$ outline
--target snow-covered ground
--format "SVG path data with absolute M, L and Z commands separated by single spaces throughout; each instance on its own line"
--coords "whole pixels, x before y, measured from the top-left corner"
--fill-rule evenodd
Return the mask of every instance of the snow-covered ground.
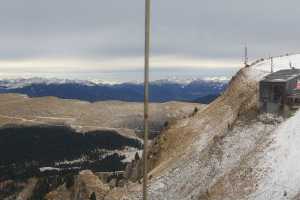
M 288 56 L 284 56 L 274 57 L 273 60 L 273 71 L 275 72 L 284 69 L 290 69 L 290 64 L 292 67 L 299 68 L 300 68 L 300 54 L 293 54 Z M 269 73 L 271 72 L 271 59 L 265 59 L 265 60 L 258 63 L 250 67 L 254 70 L 256 70 L 263 71 Z
M 291 199 L 295 197 L 300 191 L 300 145 L 300 110 L 295 115 L 280 125 L 271 135 L 273 141 L 271 145 L 264 151 L 263 156 L 259 161 L 258 168 L 262 169 L 265 173 L 263 174 L 261 179 L 258 183 L 258 190 L 250 196 L 248 196 L 252 199 L 266 200 L 267 199 L 277 200 L 284 199 Z
M 199 153 L 191 154 L 190 157 L 184 158 L 185 162 L 181 162 L 181 165 L 176 167 L 162 178 L 160 177 L 156 180 L 158 184 L 153 184 L 153 187 L 149 189 L 153 199 L 195 199 L 200 198 L 199 193 L 204 193 L 229 171 L 239 166 L 241 160 L 245 158 L 256 146 L 259 141 L 263 140 L 266 135 L 276 127 L 276 124 L 265 124 L 260 121 L 254 121 L 247 124 L 243 121 L 233 129 L 223 136 L 214 138 L 214 141 L 205 148 Z M 169 183 L 173 183 L 171 188 Z M 180 176 L 180 182 L 178 179 Z

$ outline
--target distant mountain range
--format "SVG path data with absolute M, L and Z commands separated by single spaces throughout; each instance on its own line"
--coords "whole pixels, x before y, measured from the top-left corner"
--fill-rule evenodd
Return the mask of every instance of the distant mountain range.
M 135 102 L 139 102 L 143 101 L 143 83 L 124 83 L 112 84 L 98 83 L 87 81 L 56 79 L 32 78 L 30 79 L 20 79 L 0 80 L 0 93 L 18 93 L 25 94 L 31 97 L 53 96 L 66 99 L 77 99 L 92 102 L 110 100 L 117 100 Z M 212 101 L 216 98 L 226 89 L 228 82 L 225 78 L 220 79 L 204 79 L 182 80 L 167 79 L 163 80 L 154 81 L 150 83 L 150 102 L 183 101 L 203 103 L 208 103 Z

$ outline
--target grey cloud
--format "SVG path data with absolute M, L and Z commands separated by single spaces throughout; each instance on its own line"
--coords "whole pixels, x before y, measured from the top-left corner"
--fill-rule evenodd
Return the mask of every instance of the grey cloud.
M 57 57 L 104 58 L 139 56 L 143 55 L 143 44 L 144 0 L 54 0 L 50 1 L 40 0 L 1 0 L 0 13 L 0 59 L 48 58 Z M 254 0 L 250 1 L 234 0 L 152 0 L 152 51 L 154 55 L 181 55 L 202 58 L 222 58 L 241 59 L 243 44 L 248 43 L 250 53 L 253 58 L 262 56 L 298 51 L 298 44 L 300 29 L 298 25 L 300 2 L 295 0 L 282 1 L 266 0 Z

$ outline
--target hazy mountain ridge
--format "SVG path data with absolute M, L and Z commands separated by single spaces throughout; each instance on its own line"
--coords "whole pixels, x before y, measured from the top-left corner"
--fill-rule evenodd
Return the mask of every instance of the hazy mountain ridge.
M 111 84 L 97 83 L 90 81 L 71 80 L 59 79 L 53 79 L 34 78 L 30 79 L 26 79 L 0 80 L 0 93 L 18 93 L 25 94 L 31 97 L 53 96 L 66 99 L 77 99 L 92 102 L 110 100 L 117 100 L 135 102 L 141 102 L 144 98 L 143 92 L 144 92 L 142 83 L 125 83 Z M 183 101 L 205 103 L 210 102 L 222 93 L 226 89 L 228 82 L 224 77 L 220 77 L 220 79 L 216 78 L 196 79 L 167 79 L 154 81 L 150 83 L 150 101 L 154 102 Z
M 12 88 L 18 88 L 26 86 L 33 84 L 57 84 L 72 83 L 76 83 L 86 85 L 110 85 L 131 84 L 136 84 L 141 85 L 144 83 L 140 81 L 117 82 L 111 82 L 94 79 L 89 79 L 85 80 L 83 79 L 51 78 L 36 77 L 32 77 L 30 78 L 4 78 L 0 79 L 0 85 L 1 87 Z M 187 85 L 193 82 L 197 81 L 216 82 L 222 83 L 227 83 L 230 79 L 224 76 L 225 77 L 221 76 L 220 77 L 216 77 L 194 78 L 187 78 L 173 77 L 151 81 L 149 81 L 153 84 L 175 83 L 183 85 Z

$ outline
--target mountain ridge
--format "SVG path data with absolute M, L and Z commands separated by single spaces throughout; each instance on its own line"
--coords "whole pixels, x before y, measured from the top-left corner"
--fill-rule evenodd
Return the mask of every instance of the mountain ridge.
M 92 102 L 111 100 L 117 100 L 135 102 L 142 102 L 144 98 L 143 91 L 144 93 L 143 84 L 139 83 L 104 84 L 98 84 L 88 81 L 67 80 L 61 79 L 47 79 L 35 78 L 32 79 L 0 80 L 0 93 L 16 93 L 25 94 L 31 97 L 53 96 L 66 99 L 75 99 Z M 181 82 L 165 79 L 167 80 L 161 80 L 150 82 L 150 102 L 157 102 L 180 101 L 206 103 L 211 101 L 226 89 L 227 85 L 227 81 L 223 79 L 221 80 L 212 80 L 194 79 L 188 82 L 185 81 Z

